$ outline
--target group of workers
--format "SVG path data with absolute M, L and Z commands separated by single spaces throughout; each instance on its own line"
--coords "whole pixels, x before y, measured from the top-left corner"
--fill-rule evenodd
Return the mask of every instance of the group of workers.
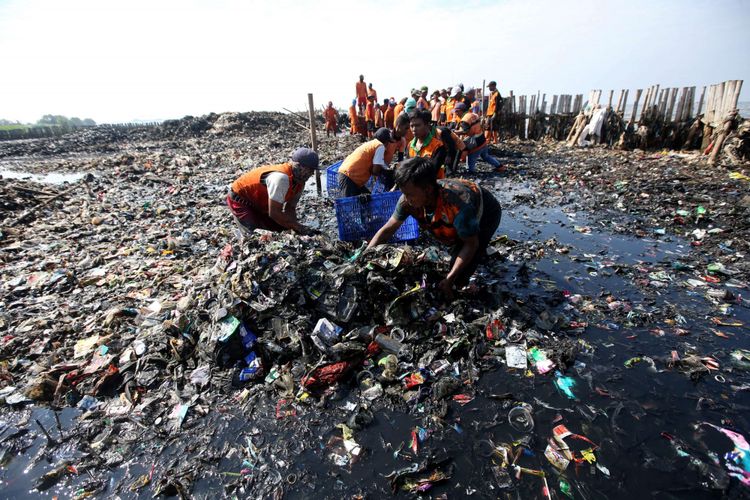
M 502 211 L 499 203 L 491 193 L 472 181 L 447 177 L 456 171 L 459 162 L 465 160 L 471 173 L 480 157 L 497 168 L 501 164 L 488 153 L 487 141 L 493 136 L 484 134 L 481 117 L 471 109 L 474 105 L 471 88 L 464 95 L 460 85 L 451 89 L 450 113 L 436 115 L 427 100 L 427 87 L 421 89 L 420 102 L 413 97 L 405 100 L 400 108 L 387 103 L 394 113 L 382 117 L 384 122 L 372 122 L 370 138 L 348 155 L 339 168 L 338 181 L 342 196 L 355 196 L 368 193 L 367 184 L 372 177 L 379 178 L 387 189 L 399 189 L 402 193 L 392 216 L 369 241 L 368 249 L 389 241 L 409 216 L 414 217 L 421 227 L 441 242 L 452 247 L 450 270 L 438 287 L 448 299 L 452 298 L 455 290 L 465 286 L 486 254 L 486 250 L 500 223 Z M 290 161 L 278 165 L 259 167 L 244 174 L 233 183 L 227 197 L 229 209 L 242 230 L 251 232 L 257 229 L 276 231 L 290 229 L 300 234 L 310 234 L 315 231 L 297 221 L 296 207 L 306 182 L 320 165 L 318 154 L 309 148 L 300 148 L 293 152 Z M 378 96 L 370 83 L 367 87 L 361 75 L 353 107 L 369 109 Z M 490 82 L 490 103 L 497 86 Z M 495 114 L 499 109 L 499 93 L 497 102 L 491 109 Z M 449 116 L 454 126 L 445 126 Z

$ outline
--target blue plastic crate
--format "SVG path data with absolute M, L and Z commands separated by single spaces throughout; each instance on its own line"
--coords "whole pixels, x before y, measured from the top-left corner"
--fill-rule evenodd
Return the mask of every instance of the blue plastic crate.
M 326 168 L 326 187 L 329 198 L 337 199 L 341 197 L 341 194 L 338 183 L 338 170 L 344 161 L 342 160 L 333 164 Z M 384 192 L 384 184 L 374 177 L 371 177 L 367 182 L 366 186 L 372 194 Z
M 398 190 L 382 193 L 352 197 L 340 198 L 335 200 L 335 208 L 338 225 L 339 240 L 345 241 L 368 240 L 391 218 L 401 194 Z M 412 217 L 408 217 L 390 241 L 394 242 L 409 241 L 417 238 L 419 234 L 418 222 Z

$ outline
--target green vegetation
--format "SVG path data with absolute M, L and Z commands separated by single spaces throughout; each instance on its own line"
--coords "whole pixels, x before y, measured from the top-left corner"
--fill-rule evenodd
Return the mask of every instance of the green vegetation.
M 54 115 L 48 114 L 39 119 L 35 124 L 24 124 L 18 121 L 13 121 L 5 119 L 0 119 L 0 130 L 8 130 L 25 129 L 37 126 L 54 127 L 66 127 L 64 128 L 76 127 L 95 126 L 96 122 L 89 118 L 82 119 L 77 117 L 70 118 L 60 115 Z

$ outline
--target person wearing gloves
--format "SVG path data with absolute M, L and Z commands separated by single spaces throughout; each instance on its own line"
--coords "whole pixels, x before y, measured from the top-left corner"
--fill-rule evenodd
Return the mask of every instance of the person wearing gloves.
M 414 157 L 402 163 L 395 173 L 395 183 L 402 193 L 392 216 L 368 243 L 368 249 L 389 241 L 409 216 L 415 217 L 420 226 L 441 243 L 452 246 L 450 270 L 438 286 L 447 299 L 453 299 L 454 291 L 467 285 L 470 278 L 486 255 L 486 250 L 500 223 L 502 212 L 500 204 L 490 192 L 474 183 L 464 179 L 436 179 L 433 166 L 426 157 Z
M 300 234 L 313 234 L 314 230 L 299 223 L 297 219 L 296 208 L 306 182 L 319 167 L 319 158 L 316 152 L 308 148 L 298 148 L 293 153 L 290 161 L 281 164 L 257 167 L 244 174 L 234 181 L 227 196 L 227 204 L 241 230 L 251 234 L 255 229 L 278 231 L 290 229 Z

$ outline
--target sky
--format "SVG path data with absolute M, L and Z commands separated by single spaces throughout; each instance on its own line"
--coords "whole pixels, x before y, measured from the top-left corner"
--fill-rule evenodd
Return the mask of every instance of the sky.
M 0 118 L 33 123 L 46 113 L 95 119 L 98 123 L 154 120 L 229 111 L 307 109 L 307 93 L 313 93 L 316 107 L 331 100 L 340 110 L 349 107 L 359 73 L 378 91 L 379 97 L 404 97 L 414 86 L 447 87 L 460 82 L 467 86 L 481 86 L 483 80 L 496 80 L 501 93 L 586 94 L 592 89 L 602 89 L 606 99 L 610 89 L 635 89 L 657 84 L 666 87 L 702 86 L 730 79 L 746 80 L 740 100 L 750 100 L 750 0 L 578 0 L 500 0 L 496 1 L 396 0 L 239 1 L 227 0 L 130 0 L 121 3 L 96 0 L 0 0 Z

